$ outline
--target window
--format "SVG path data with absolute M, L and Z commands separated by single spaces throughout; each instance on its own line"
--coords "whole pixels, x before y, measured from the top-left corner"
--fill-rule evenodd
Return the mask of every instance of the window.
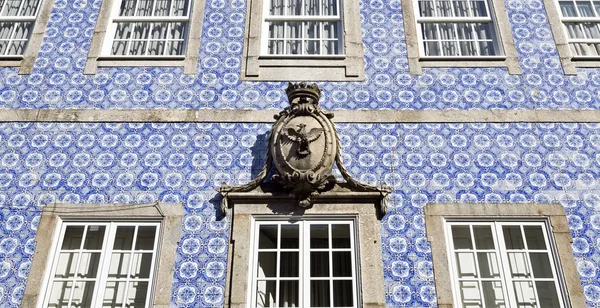
M 65 222 L 60 231 L 61 236 L 55 253 L 49 282 L 43 307 L 60 307 L 64 306 L 87 307 L 123 307 L 148 307 L 153 281 L 160 223 L 119 223 L 115 222 L 107 223 L 98 222 L 82 223 L 75 223 Z
M 266 55 L 284 55 L 288 56 L 297 55 L 308 56 L 331 55 L 343 55 L 343 41 L 342 24 L 339 0 L 272 0 L 269 6 L 264 7 L 269 10 L 264 14 L 263 28 L 268 30 L 267 39 L 263 40 L 264 49 L 261 54 Z
M 44 206 L 36 235 L 36 247 L 21 307 L 138 307 L 169 306 L 177 244 L 180 238 L 183 209 L 182 204 L 101 205 L 75 205 L 54 204 Z
M 562 301 L 561 290 L 556 270 L 556 261 L 545 223 L 539 222 L 518 223 L 506 221 L 484 222 L 465 222 L 448 222 L 446 226 L 448 236 L 450 263 L 452 264 L 454 297 L 457 301 L 457 306 L 492 307 L 514 306 L 519 307 L 565 307 Z
M 438 306 L 457 307 L 533 307 L 556 308 L 582 307 L 586 306 L 571 248 L 572 239 L 564 209 L 558 204 L 428 204 L 425 208 L 425 220 L 428 239 L 431 245 Z
M 42 7 L 42 0 L 8 0 L 4 1 L 0 1 L 0 66 L 21 66 L 20 74 L 32 73 L 33 63 L 38 52 L 48 19 L 48 14 L 41 14 L 41 19 L 36 23 L 37 17 L 40 11 L 49 11 L 53 5 L 53 1 L 46 1 Z
M 230 208 L 231 234 L 229 249 L 224 307 L 385 307 L 380 227 L 377 214 L 380 209 L 380 194 L 339 192 L 330 194 L 322 193 L 313 197 L 314 205 L 310 208 L 300 208 L 294 199 L 275 197 L 270 193 L 230 193 L 226 196 Z
M 354 221 L 349 219 L 339 220 L 315 220 L 255 221 L 253 255 L 251 299 L 252 307 L 357 307 L 355 252 Z
M 86 73 L 95 73 L 95 66 L 184 66 L 185 73 L 192 73 L 197 63 L 201 21 L 192 23 L 192 16 L 199 16 L 204 5 L 204 1 L 178 0 L 114 0 L 103 2 L 99 20 L 107 20 L 106 24 L 99 21 L 93 40 L 92 47 L 89 54 L 86 69 Z M 154 62 L 148 63 L 149 59 Z M 185 61 L 191 59 L 196 61 Z
M 299 77 L 315 81 L 320 80 L 364 80 L 364 67 L 360 26 L 360 18 L 358 12 L 358 1 L 326 0 L 251 0 L 250 7 L 251 16 L 248 20 L 244 55 L 243 78 L 250 80 L 295 80 Z
M 474 0 L 415 0 L 411 1 L 403 1 L 403 12 L 414 12 L 414 16 L 406 16 L 407 40 L 413 40 L 409 46 L 418 46 L 418 50 L 409 50 L 409 67 L 411 72 L 421 74 L 421 67 L 484 67 L 507 66 L 510 73 L 519 73 L 519 67 L 513 40 L 506 14 L 502 1 Z

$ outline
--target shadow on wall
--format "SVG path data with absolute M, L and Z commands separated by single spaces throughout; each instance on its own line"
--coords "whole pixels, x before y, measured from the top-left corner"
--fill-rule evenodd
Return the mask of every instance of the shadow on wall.
M 258 135 L 254 144 L 250 149 L 253 158 L 251 167 L 250 172 L 250 180 L 256 178 L 260 173 L 265 166 L 266 157 L 269 144 L 269 138 L 270 132 L 265 132 L 265 133 Z M 222 214 L 221 207 L 222 197 L 220 193 L 215 193 L 214 197 L 210 201 L 216 213 L 216 219 L 221 220 L 226 217 Z M 275 168 L 271 168 L 271 171 L 264 182 L 268 182 L 273 174 Z M 229 185 L 236 185 L 247 184 L 245 183 L 238 183 L 234 180 L 230 183 L 226 183 Z

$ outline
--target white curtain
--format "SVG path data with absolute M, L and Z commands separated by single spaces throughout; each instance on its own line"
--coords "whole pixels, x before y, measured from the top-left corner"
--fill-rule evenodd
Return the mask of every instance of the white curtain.
M 600 31 L 598 23 L 563 23 L 567 32 L 568 37 L 572 39 L 600 39 Z M 595 17 L 594 8 L 590 2 L 577 2 L 577 8 L 573 1 L 561 1 L 560 6 L 563 17 Z M 588 56 L 595 56 L 600 55 L 600 44 L 592 43 L 571 43 L 570 46 L 572 52 L 577 55 Z M 596 9 L 597 11 L 600 4 L 595 4 Z

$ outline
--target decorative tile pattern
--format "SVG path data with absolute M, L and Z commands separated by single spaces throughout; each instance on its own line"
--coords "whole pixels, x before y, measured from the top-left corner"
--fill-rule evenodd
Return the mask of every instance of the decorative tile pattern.
M 181 109 L 211 108 L 280 109 L 287 105 L 283 82 L 261 83 L 240 81 L 241 60 L 246 13 L 246 0 L 207 0 L 201 42 L 197 75 L 182 75 L 182 68 L 135 67 L 129 68 L 99 68 L 97 75 L 82 75 L 101 1 L 78 0 L 74 1 L 56 0 L 34 71 L 31 75 L 18 75 L 16 68 L 0 68 L 0 108 L 87 108 L 108 109 L 131 108 L 158 108 Z M 562 71 L 545 10 L 540 0 L 505 0 L 523 74 L 510 76 L 505 68 L 475 69 L 463 68 L 425 69 L 423 76 L 411 76 L 408 72 L 407 55 L 400 0 L 364 0 L 360 3 L 367 81 L 347 83 L 321 83 L 325 94 L 322 104 L 329 109 L 486 109 L 599 109 L 600 74 L 597 69 L 580 69 L 578 76 L 565 76 Z
M 179 244 L 172 304 L 179 307 L 219 307 L 223 305 L 228 243 L 229 219 L 218 217 L 216 210 L 221 204 L 216 189 L 223 181 L 229 184 L 244 183 L 259 172 L 263 165 L 269 126 L 261 124 L 31 124 L 0 124 L 0 297 L 3 307 L 19 307 L 35 246 L 34 239 L 40 216 L 40 206 L 52 202 L 88 203 L 111 202 L 127 203 L 160 201 L 185 203 L 182 238 Z M 430 248 L 425 235 L 423 207 L 427 202 L 559 202 L 565 207 L 574 241 L 572 246 L 589 307 L 600 306 L 600 139 L 600 124 L 523 124 L 476 124 L 398 125 L 384 124 L 338 125 L 344 150 L 344 163 L 354 176 L 371 183 L 385 183 L 395 188 L 390 204 L 390 211 L 381 222 L 386 301 L 389 307 L 436 307 L 434 282 Z

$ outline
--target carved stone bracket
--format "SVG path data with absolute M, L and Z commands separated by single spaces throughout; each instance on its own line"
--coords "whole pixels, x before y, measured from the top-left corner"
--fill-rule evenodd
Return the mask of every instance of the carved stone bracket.
M 272 165 L 276 166 L 277 172 L 272 178 L 273 182 L 279 184 L 282 189 L 297 200 L 299 206 L 307 208 L 312 205 L 311 197 L 319 194 L 330 189 L 337 182 L 331 172 L 335 162 L 343 178 L 355 192 L 379 192 L 381 196 L 381 204 L 380 213 L 385 214 L 387 206 L 387 196 L 392 190 L 384 185 L 379 187 L 362 183 L 351 177 L 347 170 L 343 165 L 341 157 L 341 145 L 337 131 L 332 121 L 333 114 L 322 110 L 318 104 L 321 92 L 316 84 L 308 84 L 303 82 L 296 84 L 290 83 L 286 91 L 291 106 L 285 109 L 275 116 L 276 121 L 271 131 L 265 164 L 258 176 L 245 185 L 229 186 L 224 183 L 218 190 L 223 195 L 221 209 L 225 214 L 228 208 L 228 194 L 232 192 L 249 192 L 254 190 L 262 184 L 270 172 Z

